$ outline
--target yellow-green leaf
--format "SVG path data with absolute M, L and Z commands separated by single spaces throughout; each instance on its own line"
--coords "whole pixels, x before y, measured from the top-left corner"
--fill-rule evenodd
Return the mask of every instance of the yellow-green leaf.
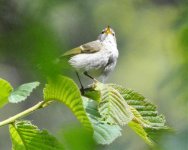
M 10 134 L 12 142 L 12 149 L 15 150 L 62 150 L 64 149 L 61 143 L 59 143 L 57 139 L 44 130 L 39 130 L 36 126 L 32 125 L 29 121 L 18 121 L 14 123 L 9 125 Z
M 92 128 L 91 124 L 87 116 L 83 106 L 82 99 L 79 89 L 72 79 L 63 76 L 59 76 L 54 80 L 50 79 L 46 85 L 44 91 L 44 100 L 48 101 L 51 100 L 56 100 L 63 103 L 71 109 L 74 114 L 83 125 L 87 128 L 91 130 Z
M 4 105 L 8 103 L 8 98 L 13 89 L 9 82 L 8 82 L 5 80 L 4 79 L 0 78 L 0 108 L 4 106 Z

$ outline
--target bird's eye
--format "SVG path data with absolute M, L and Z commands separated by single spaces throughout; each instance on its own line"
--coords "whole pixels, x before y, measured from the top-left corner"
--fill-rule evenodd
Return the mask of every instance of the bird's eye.
M 106 31 L 102 31 L 101 34 L 104 34 L 105 32 Z
M 115 36 L 115 33 L 112 33 L 113 36 Z

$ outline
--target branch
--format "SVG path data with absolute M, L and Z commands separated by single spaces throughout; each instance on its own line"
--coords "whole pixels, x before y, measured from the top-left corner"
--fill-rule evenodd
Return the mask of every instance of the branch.
M 48 102 L 44 101 L 41 101 L 39 102 L 35 105 L 32 107 L 31 107 L 24 111 L 9 118 L 5 120 L 0 122 L 0 127 L 4 126 L 5 125 L 13 123 L 14 121 L 20 118 L 22 118 L 30 114 L 39 109 L 44 108 L 51 104 L 53 101 L 46 101 Z

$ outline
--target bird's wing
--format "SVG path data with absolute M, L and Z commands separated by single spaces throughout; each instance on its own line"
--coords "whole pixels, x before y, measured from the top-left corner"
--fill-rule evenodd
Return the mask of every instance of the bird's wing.
M 79 54 L 84 53 L 94 53 L 100 51 L 102 47 L 102 43 L 99 41 L 94 41 L 87 43 L 75 48 L 68 51 L 63 54 L 62 56 L 67 56 Z

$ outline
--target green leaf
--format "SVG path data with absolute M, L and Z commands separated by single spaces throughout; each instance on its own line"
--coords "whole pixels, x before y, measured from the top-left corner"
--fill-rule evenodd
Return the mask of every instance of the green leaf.
M 156 109 L 156 106 L 146 100 L 145 97 L 138 93 L 133 91 L 133 90 L 126 89 L 118 85 L 112 84 L 111 85 L 112 87 L 118 90 L 125 100 L 131 107 L 131 111 L 133 112 L 134 116 L 133 120 L 129 123 L 129 126 L 139 135 L 145 140 L 147 144 L 152 145 L 156 144 L 155 143 L 154 141 L 156 141 L 155 136 L 151 136 L 151 132 L 152 133 L 157 135 L 163 131 L 169 131 L 169 127 L 166 126 L 165 123 L 166 122 L 164 116 L 162 115 L 158 115 L 158 113 Z
M 96 142 L 94 140 L 92 134 L 94 134 L 90 132 L 89 133 L 87 129 L 83 128 L 83 126 L 75 125 L 74 123 L 72 124 L 68 124 L 68 125 L 63 127 L 61 131 L 58 131 L 58 136 L 62 143 L 66 143 L 66 150 L 96 150 Z
M 59 76 L 55 79 L 57 80 L 49 80 L 48 84 L 46 84 L 44 91 L 44 99 L 47 101 L 52 100 L 56 100 L 63 103 L 69 107 L 81 123 L 88 129 L 92 130 L 92 127 L 90 122 L 87 116 L 83 106 L 82 99 L 79 89 L 72 79 L 63 76 Z
M 145 142 L 149 145 L 153 146 L 153 141 L 149 138 L 148 134 L 145 130 L 142 125 L 134 121 L 132 121 L 129 123 L 129 127 L 131 127 L 140 137 L 144 139 Z
M 158 115 L 158 113 L 155 105 L 147 101 L 142 95 L 138 93 L 133 91 L 133 90 L 123 88 L 123 87 L 115 85 L 112 86 L 115 87 L 120 93 L 124 98 L 129 105 L 136 109 L 142 118 L 146 121 L 147 121 L 149 126 L 152 127 L 158 128 L 166 126 L 165 125 L 165 121 L 166 123 L 165 117 L 162 115 Z
M 85 97 L 81 97 L 83 98 L 84 106 L 88 115 L 90 120 L 91 120 L 93 128 L 94 128 L 94 136 L 93 134 L 95 141 L 99 144 L 109 144 L 113 142 L 117 137 L 121 136 L 121 129 L 119 125 L 111 124 L 111 125 L 102 121 L 101 122 L 101 117 L 97 109 L 98 105 L 96 101 L 90 99 Z
M 14 103 L 16 103 L 26 100 L 26 98 L 30 95 L 33 90 L 34 89 L 38 86 L 39 86 L 40 83 L 38 82 L 31 82 L 33 83 L 29 83 L 23 84 L 17 88 L 17 89 L 13 91 L 9 97 L 9 102 Z
M 149 136 L 147 132 L 146 132 L 144 127 L 149 127 L 148 123 L 149 124 L 150 123 L 146 120 L 144 120 L 137 110 L 135 108 L 131 107 L 131 111 L 133 112 L 134 116 L 133 120 L 128 124 L 130 128 L 131 127 L 140 137 L 142 137 L 147 144 L 152 146 L 153 144 L 153 142 L 151 138 L 149 138 Z
M 8 103 L 8 98 L 10 94 L 13 89 L 9 82 L 8 82 L 5 80 L 1 78 L 0 79 L 0 108 L 4 106 L 4 105 Z
M 99 102 L 101 97 L 101 95 L 100 91 L 95 90 L 92 88 L 88 88 L 90 89 L 85 89 L 84 92 L 84 96 L 90 98 L 91 99 Z
M 39 130 L 36 126 L 32 125 L 29 121 L 18 121 L 14 123 L 9 125 L 9 127 L 12 143 L 12 149 L 15 150 L 62 150 L 64 149 L 62 145 L 58 142 L 56 138 L 49 134 L 47 131 L 43 130 Z
M 115 124 L 124 125 L 128 124 L 132 119 L 133 117 L 133 115 L 129 106 L 127 103 L 118 91 L 112 87 L 108 85 L 103 84 L 97 81 L 95 89 L 100 91 L 101 93 L 101 99 L 99 103 L 98 109 L 101 116 L 102 116 L 102 120 L 111 124 Z

